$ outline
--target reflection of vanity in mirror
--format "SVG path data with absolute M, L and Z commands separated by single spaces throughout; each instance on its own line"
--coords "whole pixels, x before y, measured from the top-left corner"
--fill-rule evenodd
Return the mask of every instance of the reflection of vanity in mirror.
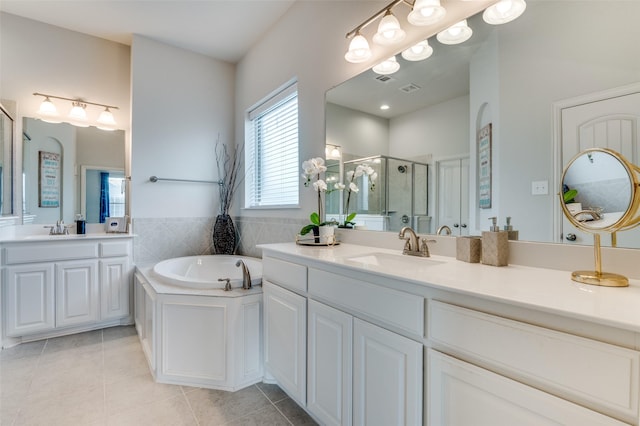
M 65 123 L 54 124 L 31 118 L 25 118 L 23 125 L 23 223 L 44 224 L 49 225 L 61 220 L 70 225 L 79 213 L 90 223 L 104 223 L 104 217 L 120 217 L 125 215 L 125 183 L 124 179 L 125 149 L 124 130 L 105 131 L 92 127 L 78 127 Z
M 388 76 L 381 76 L 369 70 L 328 91 L 326 97 L 326 143 L 341 146 L 343 167 L 350 160 L 381 155 L 429 164 L 427 185 L 429 232 L 433 233 L 440 225 L 448 225 L 457 234 L 478 233 L 489 226 L 488 217 L 499 216 L 501 228 L 507 216 L 511 216 L 522 240 L 572 243 L 561 236 L 576 232 L 572 225 L 563 222 L 561 209 L 555 197 L 562 169 L 576 153 L 592 146 L 615 147 L 616 142 L 631 146 L 637 145 L 637 129 L 630 132 L 631 121 L 619 120 L 619 129 L 608 132 L 632 138 L 621 142 L 600 139 L 603 117 L 611 115 L 612 109 L 591 110 L 581 109 L 585 104 L 596 106 L 598 99 L 615 98 L 626 100 L 625 115 L 639 117 L 640 57 L 630 54 L 640 33 L 633 20 L 640 14 L 640 3 L 611 1 L 572 2 L 530 0 L 524 14 L 514 21 L 500 26 L 489 26 L 478 15 L 468 20 L 474 36 L 460 45 L 446 47 L 430 37 L 434 53 L 426 60 L 411 63 L 396 55 L 401 70 Z M 480 210 L 477 192 L 477 131 L 491 122 L 492 126 L 492 196 L 490 208 Z M 569 149 L 571 143 L 560 129 L 575 133 L 592 133 Z M 617 246 L 640 247 L 640 238 L 632 238 L 632 234 Z M 577 244 L 591 244 L 591 239 L 578 238 Z M 533 194 L 539 183 L 548 190 Z M 604 125 L 614 128 L 615 122 L 609 118 Z M 625 28 L 625 37 L 617 37 L 620 28 Z M 579 120 L 572 118 L 573 113 L 583 114 Z M 633 162 L 639 161 L 620 149 Z M 581 127 L 585 122 L 591 123 L 591 128 Z M 402 196 L 410 198 L 410 193 L 402 192 Z M 386 103 L 390 109 L 379 110 Z

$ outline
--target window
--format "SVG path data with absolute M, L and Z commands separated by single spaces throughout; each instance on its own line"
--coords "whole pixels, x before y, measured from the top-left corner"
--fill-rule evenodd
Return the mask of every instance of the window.
M 298 116 L 297 83 L 288 86 L 252 110 L 248 112 L 246 147 L 245 207 L 249 208 L 272 207 L 297 207 L 299 200 L 298 130 Z

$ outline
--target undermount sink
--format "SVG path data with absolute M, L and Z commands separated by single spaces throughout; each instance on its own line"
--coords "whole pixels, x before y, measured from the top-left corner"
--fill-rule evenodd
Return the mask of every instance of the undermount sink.
M 392 271 L 398 268 L 419 268 L 443 264 L 445 262 L 425 257 L 413 256 L 398 254 L 394 254 L 379 252 L 375 252 L 351 257 L 344 258 L 344 263 L 365 268 L 387 268 Z

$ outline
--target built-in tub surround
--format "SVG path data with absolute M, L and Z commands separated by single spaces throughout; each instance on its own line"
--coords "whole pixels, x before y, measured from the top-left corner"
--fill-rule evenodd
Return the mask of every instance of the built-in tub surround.
M 430 259 L 401 255 L 402 250 L 344 243 L 331 247 L 308 247 L 291 243 L 263 245 L 265 333 L 265 376 L 271 375 L 302 406 L 321 423 L 336 424 L 383 418 L 385 414 L 413 416 L 416 424 L 465 424 L 493 424 L 497 403 L 506 424 L 541 424 L 554 421 L 559 424 L 640 425 L 640 281 L 632 280 L 628 288 L 612 288 L 584 285 L 571 280 L 570 272 L 509 264 L 503 267 L 467 263 L 435 253 Z M 405 383 L 419 376 L 418 382 L 398 389 L 391 401 L 376 385 L 391 377 L 391 382 Z M 455 251 L 455 238 L 442 237 L 431 247 Z M 339 355 L 327 361 L 328 346 Z M 282 328 L 292 331 L 285 335 L 277 331 Z M 276 349 L 284 345 L 289 349 L 285 352 Z M 341 404 L 326 403 L 337 399 Z M 424 389 L 424 402 L 419 394 Z
M 190 256 L 164 260 L 154 265 L 153 272 L 156 278 L 168 284 L 181 287 L 204 289 L 216 289 L 225 288 L 227 280 L 231 289 L 245 286 L 242 266 L 240 262 L 244 263 L 249 275 L 247 286 L 260 285 L 262 277 L 262 267 L 259 259 L 244 256 L 226 255 L 206 255 L 202 256 Z
M 228 291 L 221 288 L 197 288 L 203 283 L 195 282 L 191 285 L 185 282 L 189 273 L 184 273 L 185 279 L 179 280 L 180 285 L 175 285 L 175 281 L 160 278 L 152 266 L 139 267 L 135 275 L 135 323 L 152 375 L 158 382 L 232 391 L 238 390 L 262 380 L 261 334 L 262 288 L 258 284 L 247 290 L 237 286 Z M 187 263 L 200 259 L 218 260 L 222 258 L 244 259 L 239 256 L 193 256 Z M 207 269 L 215 277 L 231 274 L 223 269 L 217 272 Z M 261 281 L 261 274 L 255 269 L 256 280 Z M 242 272 L 232 261 L 231 265 L 242 276 Z M 177 266 L 184 263 L 177 259 Z M 260 259 L 251 259 L 259 263 Z

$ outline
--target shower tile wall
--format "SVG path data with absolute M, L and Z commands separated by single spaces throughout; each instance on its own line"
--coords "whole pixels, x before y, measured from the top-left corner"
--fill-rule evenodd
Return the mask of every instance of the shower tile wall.
M 176 257 L 196 255 L 206 255 L 212 253 L 212 240 L 211 235 L 215 218 L 133 218 L 134 246 L 134 260 L 137 265 L 151 264 L 163 260 Z M 235 217 L 234 222 L 239 238 L 238 254 L 256 257 L 261 257 L 261 251 L 254 246 L 258 244 L 265 243 L 290 242 L 295 241 L 295 236 L 303 226 L 307 224 L 306 220 L 296 219 Z

